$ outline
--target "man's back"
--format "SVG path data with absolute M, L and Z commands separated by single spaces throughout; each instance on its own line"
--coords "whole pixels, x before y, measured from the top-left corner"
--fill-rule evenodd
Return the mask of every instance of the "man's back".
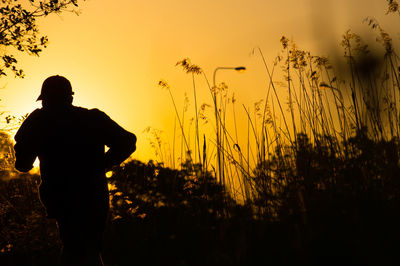
M 26 119 L 15 137 L 16 143 L 15 148 L 17 157 L 16 168 L 23 170 L 31 165 L 35 157 L 39 157 L 42 181 L 41 188 L 41 199 L 47 208 L 50 215 L 61 206 L 69 205 L 80 206 L 85 209 L 98 202 L 100 197 L 104 200 L 108 200 L 108 192 L 104 175 L 105 168 L 121 162 L 134 151 L 136 137 L 119 126 L 104 113 L 96 109 L 89 110 L 84 108 L 71 106 L 68 108 L 53 110 L 37 109 Z M 105 144 L 110 148 L 109 153 L 105 155 Z M 22 161 L 17 159 L 25 157 Z M 18 156 L 22 153 L 26 156 Z

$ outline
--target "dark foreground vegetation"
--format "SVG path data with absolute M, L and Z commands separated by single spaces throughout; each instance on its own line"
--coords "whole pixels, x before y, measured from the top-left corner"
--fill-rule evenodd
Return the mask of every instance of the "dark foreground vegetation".
M 269 182 L 265 171 L 256 171 L 254 178 L 261 181 L 258 196 L 251 202 L 239 204 L 227 194 L 211 175 L 202 173 L 197 166 L 188 164 L 181 170 L 174 170 L 151 163 L 145 164 L 134 160 L 121 167 L 115 168 L 110 179 L 112 200 L 112 208 L 104 244 L 104 260 L 107 265 L 285 265 L 302 262 L 317 265 L 398 265 L 399 259 L 400 190 L 399 145 L 398 140 L 375 142 L 361 134 L 349 140 L 347 160 L 339 160 L 328 146 L 317 150 L 308 141 L 307 136 L 299 136 L 295 163 L 292 167 L 283 169 L 276 166 L 277 160 L 266 161 L 278 181 L 282 174 L 288 182 L 279 192 L 263 189 Z M 45 218 L 45 213 L 38 199 L 37 188 L 40 179 L 38 175 L 17 175 L 10 179 L 5 173 L 0 183 L 0 265 L 55 265 L 60 251 L 60 243 L 55 223 Z M 291 154 L 276 154 L 276 158 Z

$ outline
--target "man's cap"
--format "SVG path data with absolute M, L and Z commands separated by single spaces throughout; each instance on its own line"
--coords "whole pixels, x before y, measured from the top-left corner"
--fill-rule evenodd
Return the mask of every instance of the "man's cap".
M 46 79 L 42 84 L 41 93 L 37 100 L 37 101 L 45 99 L 56 99 L 65 98 L 69 96 L 74 94 L 70 81 L 64 77 L 63 76 L 55 75 L 56 76 L 51 76 Z

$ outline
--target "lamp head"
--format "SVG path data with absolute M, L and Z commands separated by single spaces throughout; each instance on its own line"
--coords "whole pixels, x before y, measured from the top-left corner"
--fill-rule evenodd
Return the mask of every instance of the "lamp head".
M 235 67 L 234 69 L 239 72 L 245 72 L 246 71 L 246 67 L 242 66 L 238 66 L 240 67 Z

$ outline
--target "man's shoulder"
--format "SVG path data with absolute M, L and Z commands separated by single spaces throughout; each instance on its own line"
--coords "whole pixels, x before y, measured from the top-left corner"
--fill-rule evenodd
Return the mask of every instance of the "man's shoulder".
M 39 118 L 43 115 L 43 110 L 39 108 L 37 109 L 36 109 L 27 116 L 25 120 L 35 120 Z
M 76 114 L 81 117 L 85 117 L 93 121 L 103 122 L 106 120 L 110 119 L 108 115 L 102 111 L 96 108 L 91 109 L 80 107 L 78 107 L 74 106 L 73 109 Z
M 78 106 L 74 106 L 72 107 L 75 112 L 90 113 L 102 112 L 99 109 L 95 108 L 91 109 L 83 107 Z
M 74 111 L 79 113 L 91 115 L 98 116 L 107 116 L 104 112 L 96 108 L 90 109 L 82 107 L 74 106 Z
M 36 130 L 37 126 L 37 125 L 41 124 L 41 122 L 43 115 L 43 110 L 41 109 L 37 109 L 32 112 L 24 119 L 22 124 L 15 136 L 15 140 L 18 140 L 20 137 L 20 135 L 23 135 L 27 133 L 28 132 L 29 133 Z

